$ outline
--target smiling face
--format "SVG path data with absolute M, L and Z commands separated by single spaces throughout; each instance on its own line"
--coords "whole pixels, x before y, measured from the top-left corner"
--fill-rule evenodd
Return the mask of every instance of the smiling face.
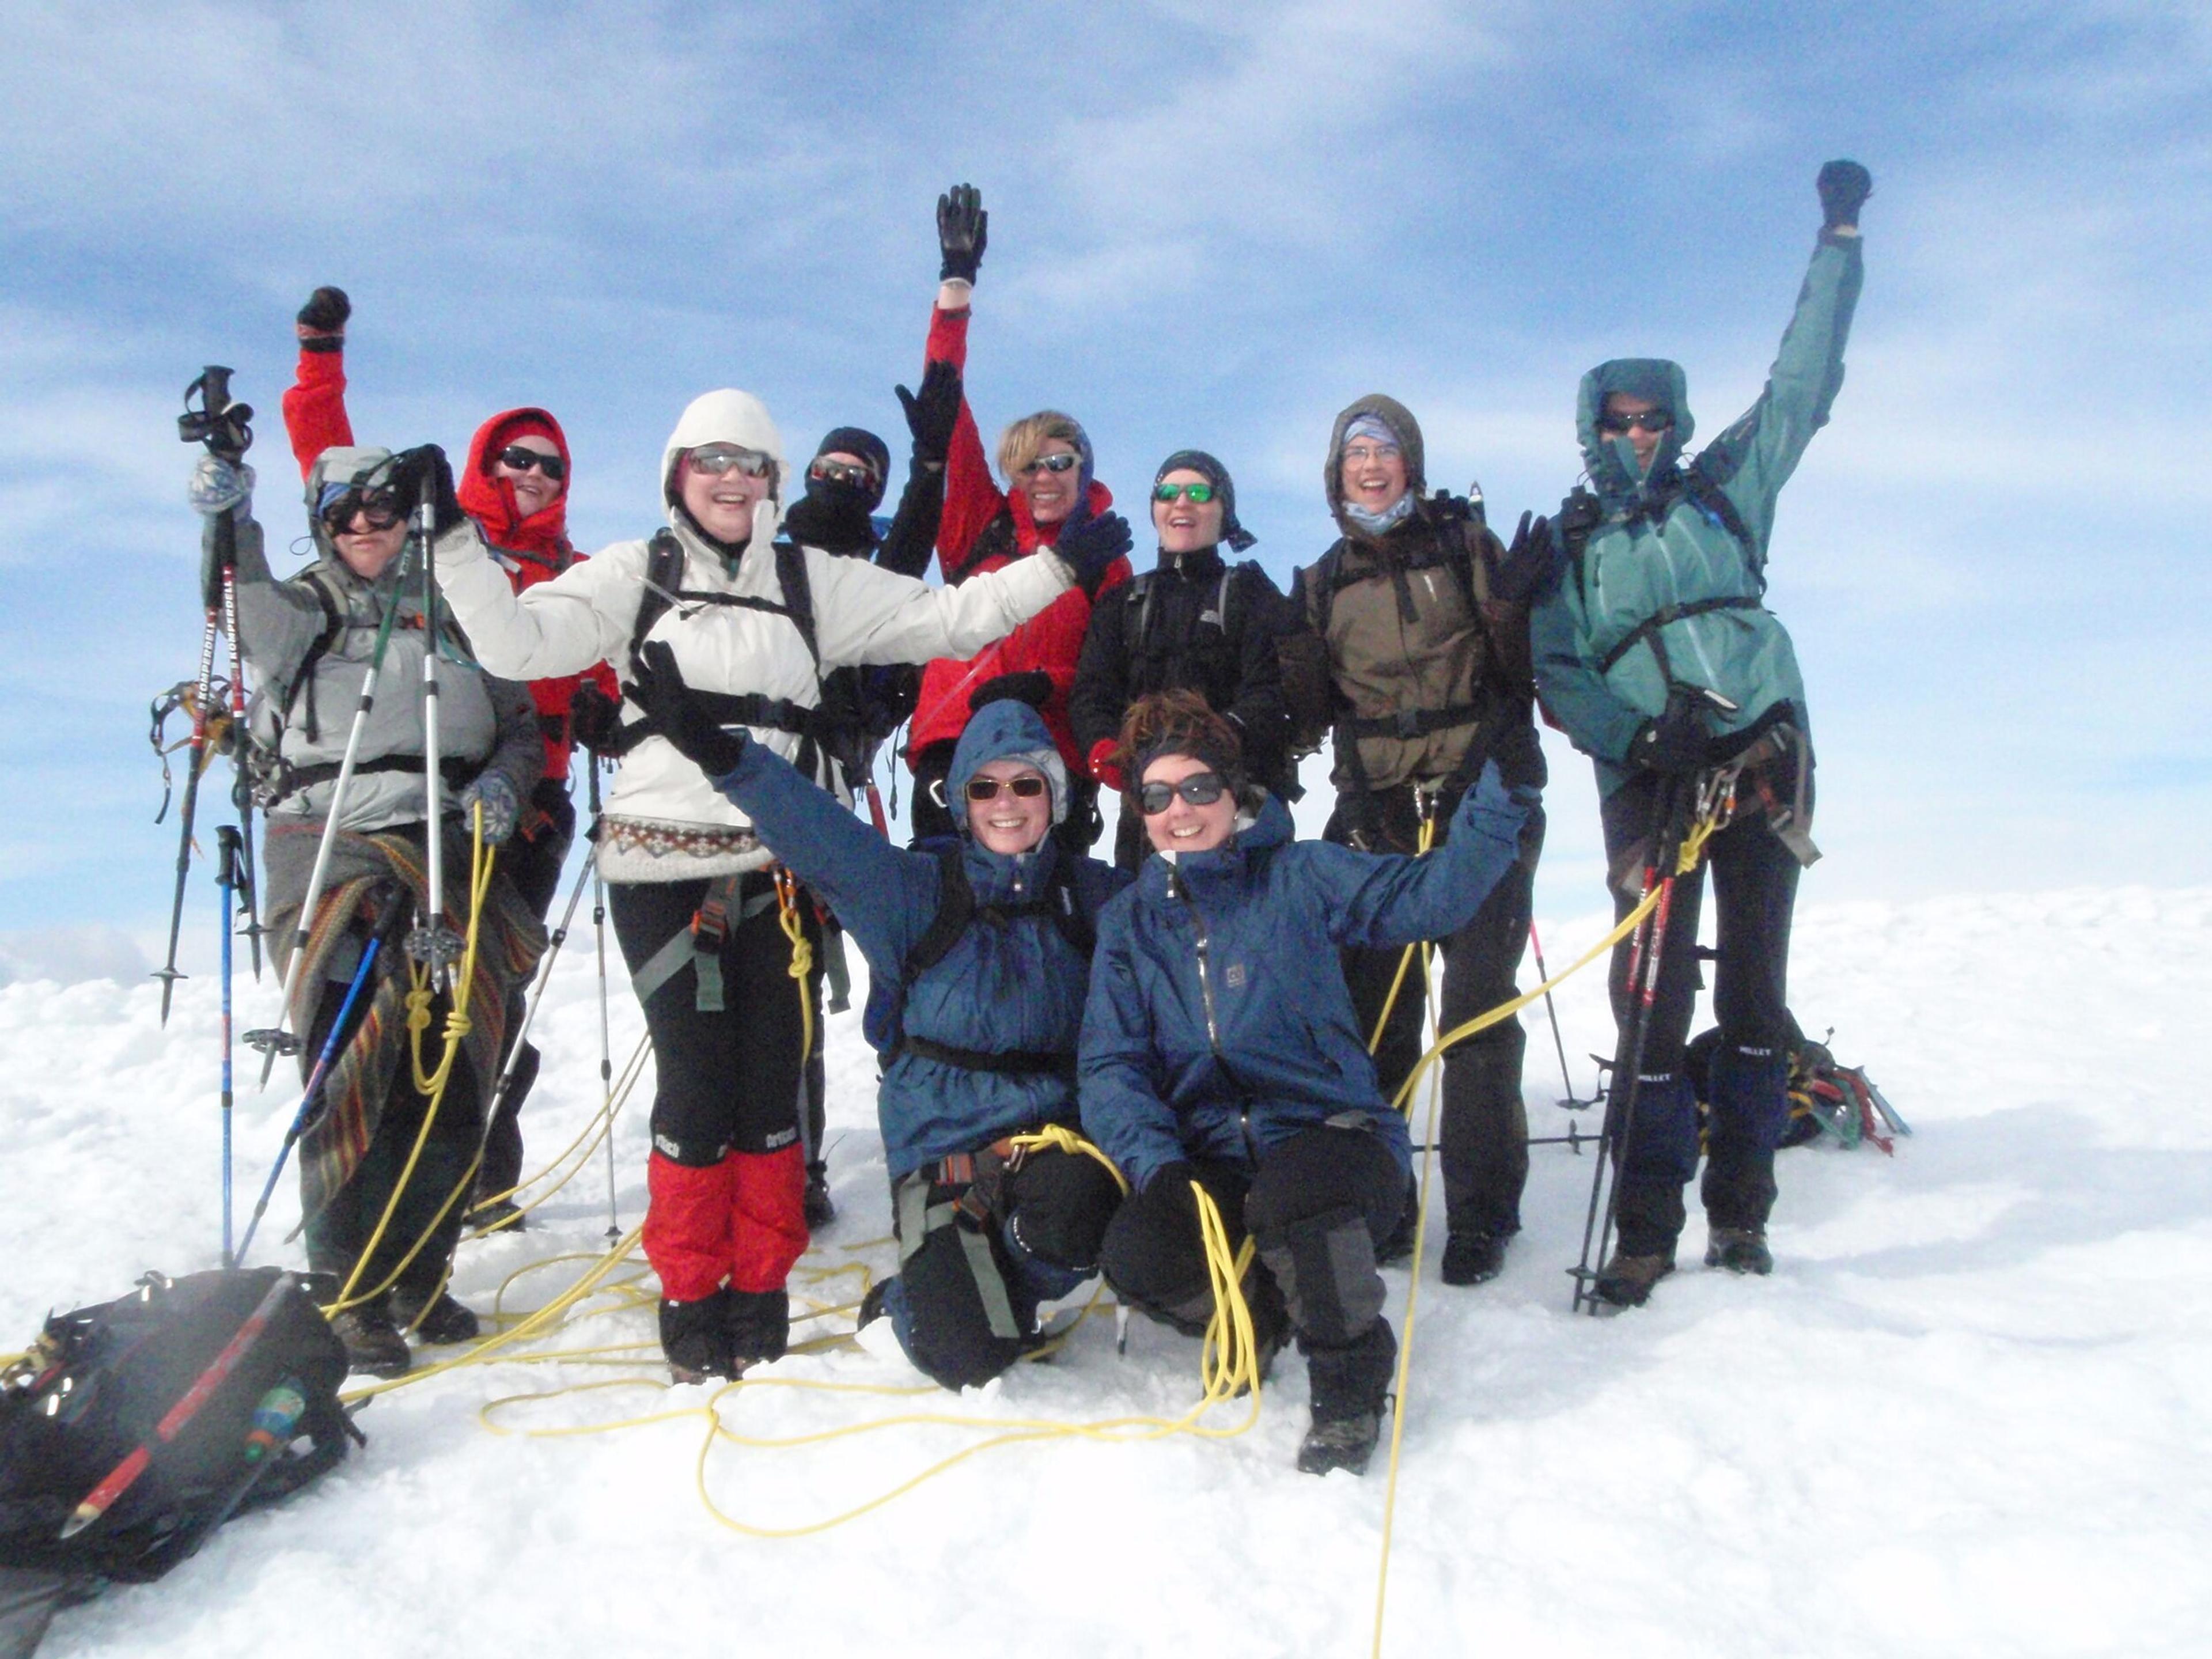
M 1152 513 L 1162 551 L 1179 555 L 1217 544 L 1221 538 L 1224 507 L 1218 494 L 1202 506 L 1194 502 L 1179 489 L 1173 501 L 1164 501 L 1156 499 L 1158 489 L 1192 485 L 1212 488 L 1205 475 L 1194 469 L 1178 468 L 1164 475 L 1158 483 Z
M 680 467 L 679 499 L 696 523 L 708 535 L 725 544 L 733 544 L 749 542 L 753 532 L 754 507 L 770 494 L 770 478 L 750 475 L 734 466 L 716 474 L 695 469 L 687 454 Z
M 1177 792 L 1163 811 L 1144 815 L 1144 827 L 1153 848 L 1164 854 L 1185 854 L 1208 851 L 1224 845 L 1234 832 L 1237 806 L 1234 793 L 1226 789 L 1213 801 L 1203 805 L 1194 805 Z M 1171 754 L 1159 756 L 1146 767 L 1140 783 L 1175 785 L 1191 776 L 1216 770 L 1210 763 L 1193 757 Z
M 404 519 L 382 528 L 373 527 L 369 515 L 364 511 L 356 513 L 344 526 L 327 526 L 340 560 L 362 580 L 374 582 L 402 550 L 409 532 Z
M 507 480 L 512 486 L 519 510 L 524 517 L 532 516 L 560 496 L 565 483 L 554 481 L 541 467 L 516 468 L 503 459 L 494 458 L 489 472 L 494 478 Z M 511 439 L 505 448 L 526 450 L 558 462 L 559 450 L 550 439 L 534 434 L 526 434 Z
M 1013 487 L 1027 499 L 1033 521 L 1041 526 L 1060 523 L 1073 511 L 1081 482 L 1080 453 L 1075 445 L 1059 437 L 1042 440 L 1034 462 L 1014 477 Z M 1048 462 L 1054 456 L 1069 457 L 1075 464 L 1061 471 L 1052 471 Z
M 1654 400 L 1616 391 L 1607 394 L 1600 423 L 1600 431 L 1608 438 L 1626 435 L 1640 468 L 1648 470 L 1656 450 L 1673 422 Z
M 1341 455 L 1340 483 L 1344 500 L 1373 514 L 1380 514 L 1390 508 L 1408 489 L 1408 478 L 1402 448 L 1396 443 L 1363 434 L 1346 444 Z
M 971 782 L 988 781 L 997 787 L 989 799 L 976 800 L 971 789 L 966 805 L 969 830 L 975 842 L 987 851 L 1008 856 L 1034 850 L 1050 828 L 1053 805 L 1049 782 L 1034 766 L 1015 757 L 986 761 L 974 774 Z M 1018 794 L 1009 786 L 1025 778 L 1044 786 L 1029 795 Z

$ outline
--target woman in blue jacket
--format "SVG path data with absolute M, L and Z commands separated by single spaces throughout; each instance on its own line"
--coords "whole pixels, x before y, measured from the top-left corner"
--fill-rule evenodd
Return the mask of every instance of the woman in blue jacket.
M 1235 1249 L 1249 1230 L 1258 1249 L 1245 1289 L 1263 1355 L 1294 1331 L 1309 1363 L 1313 1422 L 1298 1455 L 1301 1470 L 1364 1469 L 1376 1443 L 1395 1353 L 1375 1254 L 1400 1220 L 1412 1158 L 1406 1120 L 1383 1099 L 1339 967 L 1339 946 L 1394 947 L 1456 932 L 1518 858 L 1536 792 L 1504 787 L 1493 763 L 1461 803 L 1446 845 L 1428 857 L 1373 856 L 1327 843 L 1295 841 L 1287 809 L 1247 783 L 1236 730 L 1193 693 L 1171 691 L 1140 700 L 1122 727 L 1126 769 L 1152 851 L 1135 884 L 1103 911 L 1082 1033 L 1081 1109 L 1085 1129 L 1127 1175 L 1133 1189 L 1104 1237 L 1103 1269 L 1122 1299 L 1186 1333 L 1199 1334 L 1212 1309 L 1192 1185 L 1214 1200 Z
M 902 1347 L 916 1367 L 948 1389 L 985 1383 L 1035 1345 L 1037 1304 L 1066 1294 L 1097 1270 L 1100 1241 L 1121 1195 L 1113 1171 L 1085 1152 L 1011 1145 L 1013 1137 L 1076 1121 L 1075 1056 L 1095 917 L 1127 876 L 1096 860 L 1071 858 L 1050 833 L 1070 805 L 1065 766 L 1040 712 L 1015 694 L 981 698 L 955 749 L 947 786 L 958 836 L 899 850 L 773 752 L 715 721 L 709 700 L 693 697 L 664 647 L 644 647 L 647 673 L 634 688 L 652 726 L 698 766 L 752 820 L 781 860 L 827 904 L 867 957 L 872 981 L 866 1027 L 883 1066 L 878 1108 L 901 1258 L 900 1273 L 870 1292 L 860 1322 L 888 1313 Z

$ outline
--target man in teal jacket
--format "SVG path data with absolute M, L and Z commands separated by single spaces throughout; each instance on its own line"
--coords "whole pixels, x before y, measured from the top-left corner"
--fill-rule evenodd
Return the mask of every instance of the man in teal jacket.
M 1830 161 L 1819 174 L 1825 225 L 1765 389 L 1752 408 L 1686 465 L 1680 457 L 1693 429 L 1680 366 L 1659 359 L 1614 359 L 1591 370 L 1581 382 L 1577 422 L 1591 487 L 1570 495 L 1553 532 L 1561 557 L 1530 618 L 1535 676 L 1546 710 L 1595 762 L 1617 913 L 1633 907 L 1656 847 L 1699 781 L 1717 771 L 1734 779 L 1737 813 L 1705 846 L 1718 905 L 1715 1006 L 1723 1036 L 1709 1075 L 1708 1158 L 1702 1194 L 1711 1226 L 1707 1264 L 1762 1274 L 1771 1270 L 1765 1230 L 1775 1193 L 1772 1158 L 1786 1120 L 1786 950 L 1798 868 L 1818 855 L 1808 836 L 1812 751 L 1804 688 L 1787 629 L 1762 604 L 1768 544 L 1778 493 L 1828 413 L 1843 379 L 1843 351 L 1863 278 L 1857 217 L 1872 181 L 1856 162 Z M 1613 994 L 1620 1034 L 1610 1133 L 1632 1093 L 1635 1118 L 1620 1161 L 1619 1247 L 1597 1280 L 1597 1293 L 1620 1306 L 1640 1304 L 1672 1265 L 1685 1214 L 1682 1189 L 1698 1168 L 1697 1106 L 1680 1068 L 1699 981 L 1695 955 L 1703 868 L 1676 884 L 1640 1066 L 1631 1071 L 1635 1018 L 1626 985 L 1632 945 L 1615 951 Z

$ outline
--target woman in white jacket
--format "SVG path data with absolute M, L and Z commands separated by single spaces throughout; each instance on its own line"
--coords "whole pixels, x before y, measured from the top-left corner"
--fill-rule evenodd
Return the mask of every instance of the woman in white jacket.
M 646 1014 L 658 1064 L 644 1249 L 661 1282 L 660 1340 L 678 1382 L 732 1375 L 783 1352 L 789 1324 L 785 1279 L 808 1239 L 803 1216 L 803 1018 L 767 847 L 743 813 L 671 744 L 626 718 L 623 760 L 607 800 L 597 849 L 622 947 Z M 818 550 L 775 544 L 787 471 L 778 431 L 757 398 L 726 389 L 695 399 L 667 441 L 660 478 L 672 527 L 650 540 L 620 543 L 518 595 L 465 524 L 438 547 L 447 599 L 489 671 L 521 679 L 573 672 L 605 659 L 628 686 L 644 638 L 667 641 L 688 685 L 723 697 L 720 714 L 840 793 L 842 785 L 809 729 L 823 672 L 854 664 L 904 664 L 972 654 L 1042 610 L 1074 583 L 1091 583 L 1130 544 L 1127 523 L 1110 514 L 1063 533 L 1055 559 L 1019 561 L 1001 572 L 944 589 Z M 811 902 L 797 907 L 806 932 L 816 930 Z

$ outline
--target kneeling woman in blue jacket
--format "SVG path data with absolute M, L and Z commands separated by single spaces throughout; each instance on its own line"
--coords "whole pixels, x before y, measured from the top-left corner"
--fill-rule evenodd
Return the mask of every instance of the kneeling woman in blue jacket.
M 1364 1470 L 1376 1443 L 1396 1352 L 1376 1257 L 1405 1205 L 1412 1155 L 1406 1120 L 1383 1099 L 1339 967 L 1339 946 L 1394 947 L 1455 933 L 1518 857 L 1536 793 L 1505 790 L 1492 763 L 1462 800 L 1444 846 L 1426 857 L 1373 856 L 1325 842 L 1297 841 L 1282 803 L 1247 787 L 1236 730 L 1191 693 L 1169 692 L 1139 701 L 1121 729 L 1125 769 L 1152 850 L 1134 885 L 1103 913 L 1081 1041 L 1081 1118 L 1086 1132 L 1116 1161 L 1134 1189 L 1105 1234 L 1103 1269 L 1122 1299 L 1188 1334 L 1200 1333 L 1212 1307 L 1192 1184 L 1203 1188 L 1219 1209 L 1233 1249 L 1249 1230 L 1258 1254 L 1244 1289 L 1263 1354 L 1294 1331 L 1309 1363 L 1313 1420 L 1297 1458 L 1303 1471 Z
M 1113 1172 L 1088 1153 L 1009 1144 L 1014 1136 L 1075 1121 L 1075 1057 L 1096 917 L 1127 875 L 1091 858 L 1071 859 L 1049 832 L 1066 814 L 1070 795 L 1062 759 L 1038 709 L 1014 695 L 981 702 L 954 750 L 947 790 L 959 837 L 898 850 L 769 749 L 716 722 L 713 699 L 689 692 L 665 647 L 646 646 L 647 675 L 633 687 L 651 726 L 694 763 L 751 819 L 780 860 L 829 905 L 871 965 L 867 1034 L 881 1056 L 879 1120 L 893 1194 L 902 1270 L 870 1295 L 861 1322 L 885 1312 L 909 1360 L 950 1389 L 988 1382 L 1034 1344 L 1039 1302 L 1066 1295 L 1097 1270 L 1101 1240 L 1121 1196 Z

